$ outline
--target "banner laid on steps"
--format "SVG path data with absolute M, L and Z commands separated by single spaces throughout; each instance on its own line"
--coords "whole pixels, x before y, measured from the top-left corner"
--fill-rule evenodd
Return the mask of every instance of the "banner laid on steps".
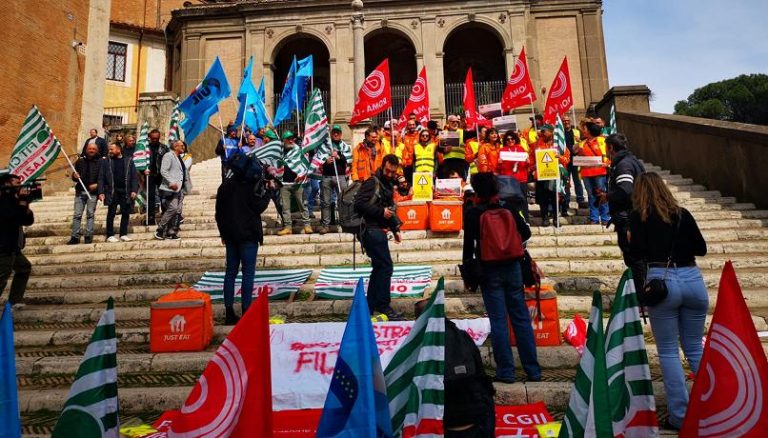
M 354 287 L 361 276 L 366 284 L 366 289 L 371 270 L 371 266 L 363 266 L 356 269 L 345 267 L 326 268 L 322 270 L 315 284 L 315 293 L 318 298 L 331 299 L 351 299 L 354 294 Z M 391 297 L 422 297 L 426 288 L 431 284 L 432 270 L 431 266 L 420 266 L 396 265 L 391 280 Z
M 297 269 L 293 270 L 257 270 L 255 274 L 254 283 L 253 295 L 257 296 L 262 290 L 267 289 L 271 301 L 286 299 L 293 293 L 297 292 L 302 284 L 306 282 L 312 271 L 307 269 Z M 194 284 L 193 288 L 199 291 L 209 293 L 211 296 L 212 300 L 223 300 L 223 294 L 224 272 L 206 272 L 199 281 Z M 235 281 L 235 300 L 239 303 L 241 294 L 241 283 L 242 277 L 239 273 Z
M 315 323 L 271 325 L 271 351 L 273 410 L 277 411 L 297 409 L 310 409 L 323 407 L 333 373 L 339 347 L 346 324 L 342 322 L 330 322 L 328 323 Z M 413 321 L 393 322 L 373 323 L 374 331 L 380 354 L 382 367 L 386 368 L 396 351 L 405 340 L 413 325 Z M 490 332 L 490 323 L 486 317 L 476 319 L 454 320 L 457 326 L 469 333 L 477 345 L 483 344 Z

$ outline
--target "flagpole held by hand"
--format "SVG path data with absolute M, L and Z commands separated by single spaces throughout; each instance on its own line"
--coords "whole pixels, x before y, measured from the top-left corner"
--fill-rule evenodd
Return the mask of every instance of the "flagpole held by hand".
M 77 177 L 78 181 L 83 188 L 87 196 L 89 201 L 92 199 L 92 198 L 87 188 L 82 180 L 80 176 Z M 64 155 L 70 167 L 74 173 L 78 173 L 77 172 L 71 160 L 68 155 L 68 154 L 64 153 Z

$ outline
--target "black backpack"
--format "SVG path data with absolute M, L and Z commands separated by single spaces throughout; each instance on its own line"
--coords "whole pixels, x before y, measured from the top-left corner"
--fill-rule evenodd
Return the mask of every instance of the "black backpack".
M 343 232 L 358 235 L 360 232 L 362 224 L 362 218 L 358 212 L 354 208 L 357 195 L 363 183 L 353 182 L 342 191 L 338 201 L 339 223 Z M 374 195 L 371 200 L 372 205 L 380 196 L 380 181 L 373 175 L 376 185 Z
M 473 340 L 465 331 L 460 329 L 451 321 L 446 318 L 445 327 L 445 368 L 444 375 L 446 406 L 447 410 L 450 400 L 451 409 L 466 411 L 483 411 L 483 407 L 492 409 L 495 390 L 491 380 L 485 373 L 478 349 Z
M 268 196 L 268 191 L 266 183 L 266 174 L 265 172 L 266 166 L 255 156 L 236 151 L 230 157 L 227 162 L 228 167 L 234 177 L 241 180 L 254 183 L 254 193 L 256 197 L 263 198 Z

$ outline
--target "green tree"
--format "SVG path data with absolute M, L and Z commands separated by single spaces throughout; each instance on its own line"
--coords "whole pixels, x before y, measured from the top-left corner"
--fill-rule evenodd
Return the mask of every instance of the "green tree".
M 709 84 L 695 90 L 686 100 L 678 101 L 675 107 L 674 114 L 729 121 L 764 125 L 768 125 L 768 74 L 751 74 Z

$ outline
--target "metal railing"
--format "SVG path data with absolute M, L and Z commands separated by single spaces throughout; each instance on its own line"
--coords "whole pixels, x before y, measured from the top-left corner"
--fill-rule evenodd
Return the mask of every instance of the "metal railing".
M 500 102 L 506 83 L 505 81 L 490 81 L 486 82 L 475 82 L 475 96 L 477 105 L 482 105 Z M 445 108 L 446 114 L 464 114 L 463 104 L 464 94 L 464 83 L 450 83 L 445 85 Z
M 137 122 L 138 110 L 138 106 L 132 106 L 104 107 L 103 118 L 103 125 L 109 129 L 115 127 L 136 124 Z
M 305 115 L 304 112 L 309 97 L 309 89 L 307 95 L 300 106 L 302 110 L 300 115 L 298 115 L 298 122 L 296 111 L 292 112 L 291 117 L 285 120 L 278 125 L 277 128 L 279 132 L 283 132 L 283 130 L 290 130 L 296 133 L 297 123 L 300 127 L 303 135 Z M 329 123 L 331 122 L 332 116 L 329 91 L 325 90 L 320 91 L 327 117 L 329 118 Z M 281 94 L 274 94 L 274 107 L 276 110 L 280 102 Z

